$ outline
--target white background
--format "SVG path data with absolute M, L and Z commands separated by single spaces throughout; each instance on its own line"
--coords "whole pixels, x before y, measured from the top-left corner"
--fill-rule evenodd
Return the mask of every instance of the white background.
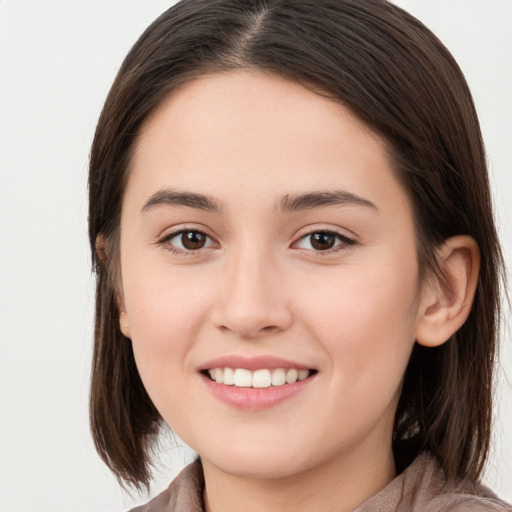
M 86 230 L 86 188 L 88 153 L 99 111 L 122 59 L 143 29 L 173 2 L 162 0 L 0 0 L 0 512 L 91 511 L 121 511 L 135 503 L 123 493 L 96 455 L 89 435 L 87 406 L 94 298 Z M 477 102 L 488 152 L 498 217 L 507 261 L 512 262 L 512 88 L 512 0 L 396 0 L 402 6 L 425 22 L 448 46 L 464 70 Z M 509 330 L 503 347 L 494 451 L 485 481 L 507 500 L 512 500 L 512 353 Z M 163 474 L 157 489 L 168 482 L 191 453 L 174 448 L 170 462 L 172 467 Z

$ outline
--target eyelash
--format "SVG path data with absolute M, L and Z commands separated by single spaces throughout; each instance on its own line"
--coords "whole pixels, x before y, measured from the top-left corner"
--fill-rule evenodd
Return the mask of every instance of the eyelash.
M 355 240 L 344 235 L 336 231 L 327 229 L 314 229 L 300 236 L 298 240 L 291 245 L 295 245 L 313 235 L 318 234 L 327 235 L 335 237 L 337 244 L 333 247 L 329 249 L 323 250 L 315 250 L 307 249 L 308 252 L 312 252 L 315 257 L 319 257 L 327 255 L 343 250 L 349 249 L 356 244 Z
M 164 246 L 169 251 L 174 254 L 183 255 L 193 255 L 197 254 L 203 249 L 216 245 L 216 243 L 210 235 L 199 229 L 182 229 L 168 234 L 158 241 L 158 244 Z M 316 257 L 331 254 L 339 251 L 348 249 L 355 245 L 356 241 L 336 231 L 316 229 L 308 232 L 300 236 L 297 241 L 293 242 L 292 247 L 309 237 L 316 234 L 327 235 L 335 237 L 338 243 L 331 248 L 325 250 L 303 249 L 304 251 L 311 252 Z M 187 233 L 194 233 L 205 237 L 214 243 L 207 247 L 202 247 L 195 250 L 191 249 L 187 250 L 178 249 L 171 244 L 172 240 Z
M 194 255 L 200 252 L 200 251 L 206 247 L 202 247 L 196 250 L 184 250 L 174 247 L 171 243 L 172 240 L 187 233 L 195 233 L 203 236 L 213 242 L 213 238 L 205 232 L 199 229 L 181 229 L 179 230 L 165 235 L 162 239 L 158 241 L 158 244 L 164 246 L 164 248 L 174 254 L 183 255 Z M 211 245 L 215 245 L 215 243 Z

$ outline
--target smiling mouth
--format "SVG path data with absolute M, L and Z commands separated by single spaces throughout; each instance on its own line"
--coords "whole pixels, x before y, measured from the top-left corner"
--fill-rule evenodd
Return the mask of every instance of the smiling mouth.
M 218 384 L 243 388 L 259 388 L 257 389 L 283 386 L 295 383 L 306 379 L 316 372 L 315 370 L 303 369 L 285 369 L 281 368 L 269 369 L 260 369 L 252 371 L 244 368 L 217 367 L 206 370 L 202 373 Z

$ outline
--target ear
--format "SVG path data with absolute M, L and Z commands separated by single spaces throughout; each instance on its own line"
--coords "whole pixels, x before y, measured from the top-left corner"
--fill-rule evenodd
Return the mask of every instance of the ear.
M 131 337 L 131 331 L 129 318 L 127 313 L 126 310 L 120 310 L 119 321 L 120 329 L 122 333 L 125 337 L 130 339 Z
M 116 300 L 117 306 L 119 313 L 119 327 L 123 335 L 127 338 L 131 339 L 131 331 L 129 317 L 125 307 L 124 298 L 122 292 L 116 292 Z
M 437 261 L 443 277 L 434 275 L 424 286 L 420 302 L 419 317 L 416 330 L 416 339 L 419 344 L 430 347 L 438 346 L 449 340 L 452 335 L 463 325 L 470 313 L 477 285 L 480 262 L 480 253 L 476 241 L 470 236 L 461 235 L 450 238 L 441 247 L 437 253 Z
M 106 245 L 106 241 L 104 236 L 100 234 L 96 237 L 95 242 L 95 249 L 102 266 L 106 268 L 107 262 Z
M 119 283 L 115 287 L 117 309 L 119 313 L 119 324 L 121 332 L 125 337 L 130 338 L 131 336 L 130 322 L 126 310 L 124 302 L 124 297 L 122 292 L 117 289 L 123 286 Z M 108 257 L 107 252 L 107 244 L 104 235 L 97 235 L 95 242 L 95 248 L 99 259 L 104 268 L 107 268 Z

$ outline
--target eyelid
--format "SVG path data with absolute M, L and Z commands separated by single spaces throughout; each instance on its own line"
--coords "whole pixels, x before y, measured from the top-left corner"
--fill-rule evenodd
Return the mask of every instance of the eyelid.
M 183 255 L 196 255 L 212 248 L 213 247 L 219 247 L 219 243 L 213 235 L 208 232 L 209 230 L 202 226 L 184 224 L 164 231 L 163 234 L 159 235 L 156 241 L 156 244 L 161 246 L 173 253 Z M 194 250 L 183 250 L 175 247 L 169 242 L 174 238 L 186 232 L 195 232 L 200 233 L 210 239 L 213 243 L 212 245 Z
M 348 249 L 357 244 L 356 236 L 350 236 L 338 229 L 330 227 L 328 228 L 319 227 L 315 227 L 307 228 L 307 231 L 302 231 L 292 244 L 292 247 L 307 237 L 317 233 L 323 233 L 333 235 L 339 239 L 342 242 L 329 249 L 319 250 L 298 248 L 296 249 L 312 253 L 316 256 L 328 255 L 339 251 Z
M 216 237 L 209 232 L 210 230 L 203 226 L 183 224 L 185 225 L 176 226 L 165 231 L 156 239 L 156 244 L 162 246 L 171 252 L 182 255 L 197 255 L 206 250 L 219 247 L 220 245 Z M 301 250 L 319 256 L 326 255 L 350 248 L 357 244 L 357 240 L 354 235 L 350 236 L 338 228 L 318 226 L 312 226 L 302 230 L 291 245 L 292 249 L 302 240 L 315 233 L 325 233 L 333 235 L 341 242 L 329 249 L 323 250 L 306 249 L 297 247 L 297 250 Z M 210 239 L 213 243 L 207 247 L 203 247 L 196 250 L 182 250 L 171 245 L 169 241 L 185 232 L 198 232 Z

